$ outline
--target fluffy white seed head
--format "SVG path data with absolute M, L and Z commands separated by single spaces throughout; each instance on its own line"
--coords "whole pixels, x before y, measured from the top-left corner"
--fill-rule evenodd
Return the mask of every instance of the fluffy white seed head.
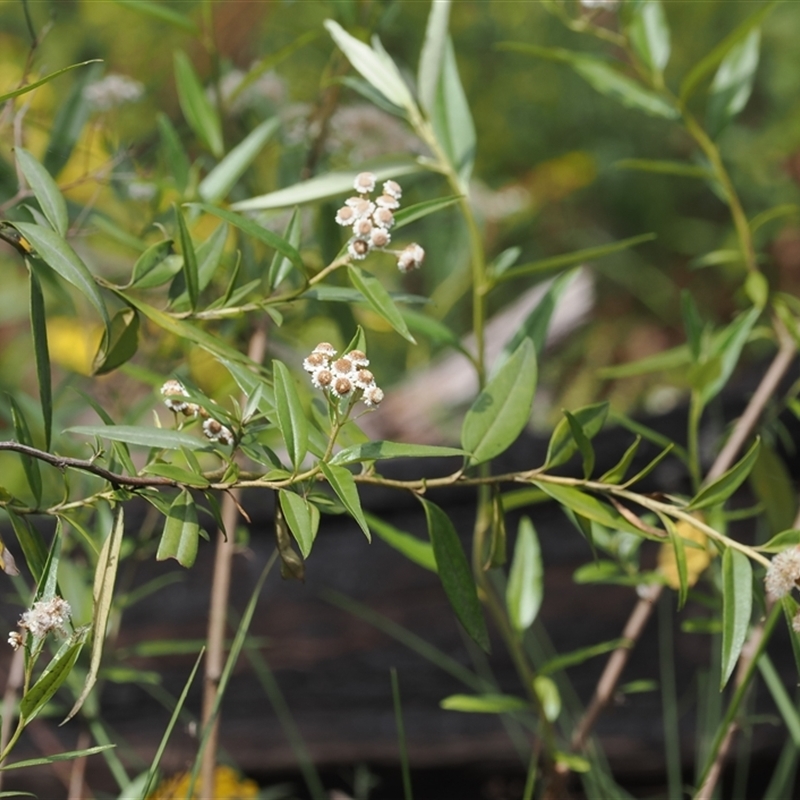
M 403 249 L 398 258 L 398 269 L 402 272 L 407 272 L 414 269 L 419 269 L 423 264 L 425 257 L 425 251 L 420 245 L 413 243 Z
M 765 587 L 768 594 L 774 601 L 790 594 L 800 579 L 800 546 L 795 546 L 777 554 L 772 560 L 765 576 Z

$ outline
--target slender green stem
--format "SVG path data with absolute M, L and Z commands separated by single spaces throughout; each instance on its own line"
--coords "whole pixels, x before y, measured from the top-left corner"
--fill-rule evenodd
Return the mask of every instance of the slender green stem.
M 701 482 L 701 469 L 699 447 L 699 432 L 703 409 L 703 404 L 698 393 L 694 390 L 691 395 L 687 432 L 688 467 L 694 492 L 698 492 Z

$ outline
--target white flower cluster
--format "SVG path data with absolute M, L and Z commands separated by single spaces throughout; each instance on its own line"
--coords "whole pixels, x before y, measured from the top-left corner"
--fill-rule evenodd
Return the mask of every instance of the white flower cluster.
M 97 81 L 86 86 L 83 90 L 83 97 L 92 108 L 97 111 L 106 111 L 123 104 L 139 100 L 144 95 L 144 87 L 142 83 L 126 76 L 112 73 Z
M 52 631 L 63 635 L 67 635 L 66 625 L 71 615 L 71 609 L 69 603 L 61 597 L 55 596 L 47 601 L 38 601 L 33 604 L 32 608 L 24 612 L 21 616 L 18 626 L 23 632 L 13 631 L 9 633 L 8 643 L 16 651 L 24 642 L 24 631 L 28 631 L 34 638 L 42 638 Z
M 788 595 L 797 586 L 800 579 L 800 546 L 795 546 L 777 554 L 772 560 L 765 576 L 765 587 L 770 598 L 776 600 Z
M 322 342 L 316 346 L 312 352 L 303 362 L 303 367 L 311 376 L 312 384 L 317 388 L 329 392 L 334 398 L 342 398 L 354 396 L 358 399 L 357 392 L 367 406 L 374 407 L 378 406 L 384 398 L 384 393 L 376 384 L 372 372 L 367 369 L 369 361 L 362 351 L 354 349 L 335 360 L 337 352 L 330 343 Z
M 373 173 L 363 172 L 357 175 L 354 182 L 354 188 L 359 195 L 348 198 L 345 203 L 337 212 L 335 220 L 340 226 L 352 228 L 352 235 L 348 243 L 348 253 L 354 260 L 363 260 L 372 249 L 384 250 L 392 242 L 389 230 L 395 223 L 394 212 L 399 208 L 402 189 L 396 181 L 388 180 L 382 184 L 382 194 L 373 201 L 369 197 L 375 190 L 377 179 Z M 412 244 L 400 251 L 391 250 L 398 256 L 398 267 L 403 273 L 421 267 L 425 256 L 423 248 L 417 244 Z
M 175 413 L 181 413 L 185 416 L 195 418 L 199 416 L 204 419 L 202 428 L 205 436 L 212 442 L 218 442 L 224 445 L 232 445 L 234 440 L 232 432 L 217 420 L 211 417 L 206 409 L 195 403 L 189 402 L 182 398 L 188 397 L 185 387 L 177 379 L 170 379 L 164 383 L 160 390 L 166 406 Z

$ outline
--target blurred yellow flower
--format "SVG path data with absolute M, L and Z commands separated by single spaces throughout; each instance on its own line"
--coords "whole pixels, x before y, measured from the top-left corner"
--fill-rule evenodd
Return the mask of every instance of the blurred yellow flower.
M 47 334 L 50 357 L 53 362 L 74 372 L 84 375 L 91 375 L 93 361 L 103 334 L 102 324 L 87 325 L 85 321 L 76 318 L 60 317 L 55 317 L 47 320 Z
M 709 547 L 708 538 L 704 533 L 685 521 L 679 521 L 676 525 L 677 533 L 682 539 L 697 543 L 698 547 L 693 546 L 686 543 L 684 548 L 687 570 L 687 582 L 690 587 L 696 583 L 701 575 L 709 565 L 714 555 L 713 549 Z M 674 547 L 671 542 L 665 542 L 660 548 L 658 560 L 658 570 L 665 578 L 668 585 L 675 590 L 680 589 L 680 584 Z
M 258 795 L 259 787 L 254 781 L 240 776 L 235 770 L 228 766 L 218 766 L 215 770 L 213 795 L 215 800 L 254 800 Z M 190 773 L 186 772 L 174 776 L 164 781 L 148 796 L 148 800 L 186 800 L 191 777 Z M 193 800 L 198 797 L 197 785 L 192 795 Z

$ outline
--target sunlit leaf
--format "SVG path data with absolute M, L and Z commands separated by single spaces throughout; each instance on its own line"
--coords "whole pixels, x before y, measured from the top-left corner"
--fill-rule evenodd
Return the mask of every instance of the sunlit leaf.
M 551 467 L 566 463 L 575 451 L 577 446 L 573 433 L 573 429 L 566 416 L 556 426 L 549 442 L 546 460 L 546 464 Z M 578 423 L 586 438 L 590 441 L 602 428 L 608 414 L 609 402 L 602 402 L 589 405 L 574 411 L 571 415 L 576 423 Z
M 713 136 L 717 134 L 743 110 L 751 95 L 759 60 L 761 35 L 759 29 L 755 28 L 741 41 L 732 47 L 720 64 L 710 87 L 707 113 L 708 119 L 707 126 Z
M 156 556 L 156 560 L 161 561 L 170 558 L 176 559 L 183 567 L 188 568 L 193 565 L 197 555 L 199 535 L 199 529 L 195 504 L 190 494 L 184 490 L 178 496 L 169 508 Z
M 543 594 L 543 567 L 538 539 L 533 525 L 528 517 L 523 517 L 519 523 L 517 539 L 506 589 L 506 604 L 511 624 L 516 631 L 523 632 L 533 624 L 541 605 Z
M 140 446 L 151 448 L 178 450 L 184 448 L 191 450 L 198 450 L 209 449 L 210 445 L 196 437 L 183 432 L 163 429 L 124 425 L 109 426 L 104 424 L 95 426 L 74 426 L 66 429 L 64 433 L 71 433 L 88 436 L 93 436 Z
M 723 619 L 721 676 L 720 689 L 724 688 L 735 667 L 744 644 L 751 616 L 753 592 L 752 581 L 752 569 L 749 559 L 742 553 L 728 546 L 723 554 L 722 569 Z
M 284 517 L 300 548 L 303 558 L 308 558 L 318 529 L 320 518 L 319 510 L 305 498 L 292 491 L 279 490 L 279 499 Z
M 353 445 L 338 452 L 328 463 L 333 464 L 344 464 L 375 460 L 399 458 L 437 458 L 459 456 L 464 456 L 466 452 L 457 448 L 429 445 L 419 445 L 393 442 L 389 441 L 371 441 L 360 444 Z
M 719 477 L 700 491 L 692 500 L 687 507 L 688 510 L 695 510 L 705 508 L 722 503 L 729 498 L 746 479 L 750 473 L 758 457 L 761 440 L 757 438 L 751 447 L 741 460 Z
M 344 467 L 327 464 L 323 462 L 320 467 L 324 476 L 348 512 L 360 527 L 367 539 L 371 540 L 371 535 L 362 509 L 357 487 L 351 472 Z
M 456 694 L 443 699 L 440 703 L 441 709 L 473 713 L 503 714 L 518 711 L 531 711 L 530 703 L 522 698 L 508 695 L 494 694 L 470 695 Z
M 221 122 L 217 113 L 209 100 L 191 63 L 186 54 L 179 50 L 174 53 L 175 78 L 179 101 L 184 117 L 190 126 L 215 157 L 221 158 L 224 151 Z
M 404 338 L 416 345 L 416 341 L 411 334 L 402 315 L 389 294 L 380 281 L 372 275 L 351 264 L 348 268 L 348 274 L 352 284 L 361 294 L 374 311 L 383 318 Z
M 66 236 L 68 225 L 68 218 L 66 201 L 49 172 L 25 149 L 18 147 L 15 151 L 16 160 L 29 185 L 32 189 L 42 211 L 55 232 L 59 234 L 62 238 Z
M 307 451 L 308 435 L 308 423 L 292 376 L 287 367 L 281 362 L 273 359 L 274 397 L 279 427 L 291 461 L 296 470 L 298 470 Z

